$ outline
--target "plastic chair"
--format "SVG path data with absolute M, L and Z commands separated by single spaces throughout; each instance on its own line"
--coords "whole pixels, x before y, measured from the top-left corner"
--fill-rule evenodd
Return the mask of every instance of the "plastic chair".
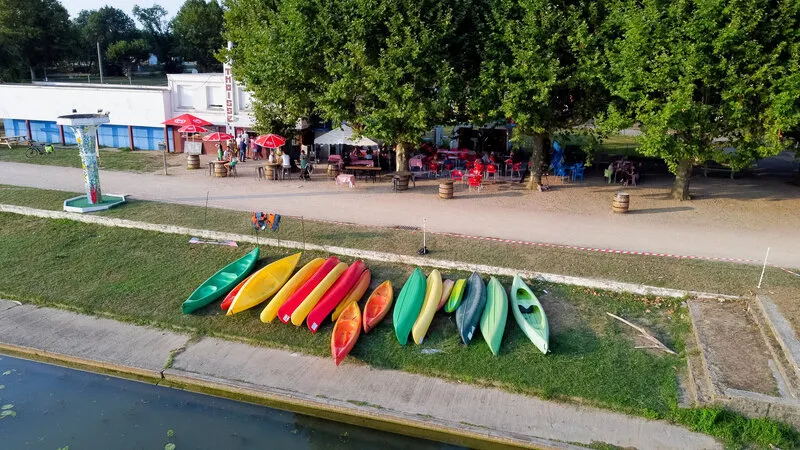
M 579 178 L 581 182 L 583 182 L 584 176 L 585 167 L 581 163 L 580 165 L 576 165 L 576 166 L 573 171 L 573 178 L 572 176 L 573 181 L 577 180 Z
M 236 165 L 236 161 L 231 161 L 231 162 L 228 166 L 228 176 L 237 177 L 238 177 Z
M 462 183 L 462 185 L 465 181 L 463 172 L 460 170 L 453 170 L 450 172 L 450 176 L 453 181 L 458 181 Z
M 438 177 L 439 171 L 439 167 L 438 163 L 434 160 L 433 160 L 428 163 L 428 175 L 434 177 L 434 178 Z
M 512 174 L 514 164 L 512 159 L 508 159 L 506 160 L 505 161 L 505 165 L 504 174 L 508 176 Z
M 561 182 L 563 185 L 567 179 L 568 181 L 571 177 L 571 174 L 568 173 L 566 168 L 562 166 L 559 166 L 555 168 L 554 175 L 561 178 Z
M 522 165 L 521 161 L 520 163 L 516 163 L 512 164 L 510 173 L 513 178 L 514 173 L 516 173 L 518 177 L 521 177 Z
M 441 170 L 441 174 L 444 176 L 446 171 L 448 177 L 452 172 L 454 168 L 454 164 L 446 160 Z
M 474 174 L 468 178 L 468 190 L 472 191 L 472 187 L 476 189 L 476 191 L 481 191 L 483 187 L 482 185 L 482 181 L 483 177 L 479 174 Z
M 486 170 L 484 165 L 481 161 L 477 160 L 474 163 L 474 168 L 479 174 L 483 176 L 485 171 Z
M 497 179 L 497 166 L 494 164 L 490 164 L 486 166 L 486 177 L 488 181 L 489 175 L 493 178 L 496 183 Z

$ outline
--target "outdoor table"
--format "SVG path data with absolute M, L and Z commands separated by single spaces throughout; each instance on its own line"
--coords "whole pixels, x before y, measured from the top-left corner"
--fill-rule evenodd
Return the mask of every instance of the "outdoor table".
M 17 144 L 22 141 L 26 140 L 28 138 L 25 136 L 3 136 L 1 137 L 0 138 L 0 145 L 4 145 L 8 146 L 9 149 L 12 148 L 12 143 Z
M 347 171 L 352 172 L 357 178 L 359 174 L 364 177 L 365 182 L 368 178 L 372 178 L 373 183 L 376 182 L 377 175 L 383 170 L 379 167 L 367 166 L 346 166 L 344 169 Z
M 216 177 L 227 177 L 228 175 L 228 171 L 226 166 L 225 165 L 229 163 L 229 161 L 223 160 L 216 160 L 218 161 L 213 161 L 213 163 L 215 167 L 214 172 Z
M 265 179 L 276 180 L 277 178 L 277 174 L 278 170 L 282 165 L 282 163 L 276 163 L 278 162 L 272 163 L 268 162 L 264 163 L 265 171 Z

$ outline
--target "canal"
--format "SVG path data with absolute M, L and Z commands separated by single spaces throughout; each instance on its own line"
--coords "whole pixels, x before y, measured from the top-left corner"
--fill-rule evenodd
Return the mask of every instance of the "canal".
M 0 355 L 0 448 L 17 450 L 34 449 L 58 450 L 113 449 L 195 450 L 200 449 L 415 449 L 455 449 L 460 447 L 359 427 L 231 400 Z

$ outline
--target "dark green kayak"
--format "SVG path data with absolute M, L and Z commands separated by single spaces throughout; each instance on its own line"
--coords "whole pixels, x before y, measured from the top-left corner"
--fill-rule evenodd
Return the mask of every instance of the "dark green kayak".
M 427 285 L 425 276 L 420 268 L 416 268 L 407 281 L 401 290 L 395 305 L 393 313 L 393 320 L 397 338 L 399 342 L 403 345 L 407 344 L 408 337 L 423 305 Z
M 478 273 L 474 272 L 467 281 L 461 304 L 456 311 L 456 324 L 462 340 L 465 344 L 469 344 L 473 338 L 474 334 L 484 310 L 487 300 L 487 294 L 485 284 Z
M 182 305 L 183 314 L 187 314 L 205 306 L 224 295 L 232 289 L 246 277 L 252 270 L 259 255 L 259 248 L 257 247 L 246 255 L 224 267 L 201 284 L 189 297 Z

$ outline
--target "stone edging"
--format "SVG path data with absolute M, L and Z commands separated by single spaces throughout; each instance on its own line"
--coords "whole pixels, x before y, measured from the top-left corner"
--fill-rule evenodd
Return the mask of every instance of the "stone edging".
M 538 280 L 551 283 L 571 285 L 617 292 L 678 298 L 686 297 L 735 299 L 739 296 L 657 287 L 642 284 L 619 282 L 609 280 L 536 272 L 502 267 L 381 252 L 266 238 L 259 238 L 249 235 L 230 233 L 171 225 L 156 224 L 109 217 L 77 214 L 60 211 L 45 210 L 14 205 L 0 204 L 0 212 L 4 212 L 50 219 L 63 219 L 106 226 L 135 229 L 221 240 L 231 240 L 277 247 L 318 251 L 361 259 L 410 265 L 489 274 L 503 276 L 513 276 L 518 274 L 525 278 Z

